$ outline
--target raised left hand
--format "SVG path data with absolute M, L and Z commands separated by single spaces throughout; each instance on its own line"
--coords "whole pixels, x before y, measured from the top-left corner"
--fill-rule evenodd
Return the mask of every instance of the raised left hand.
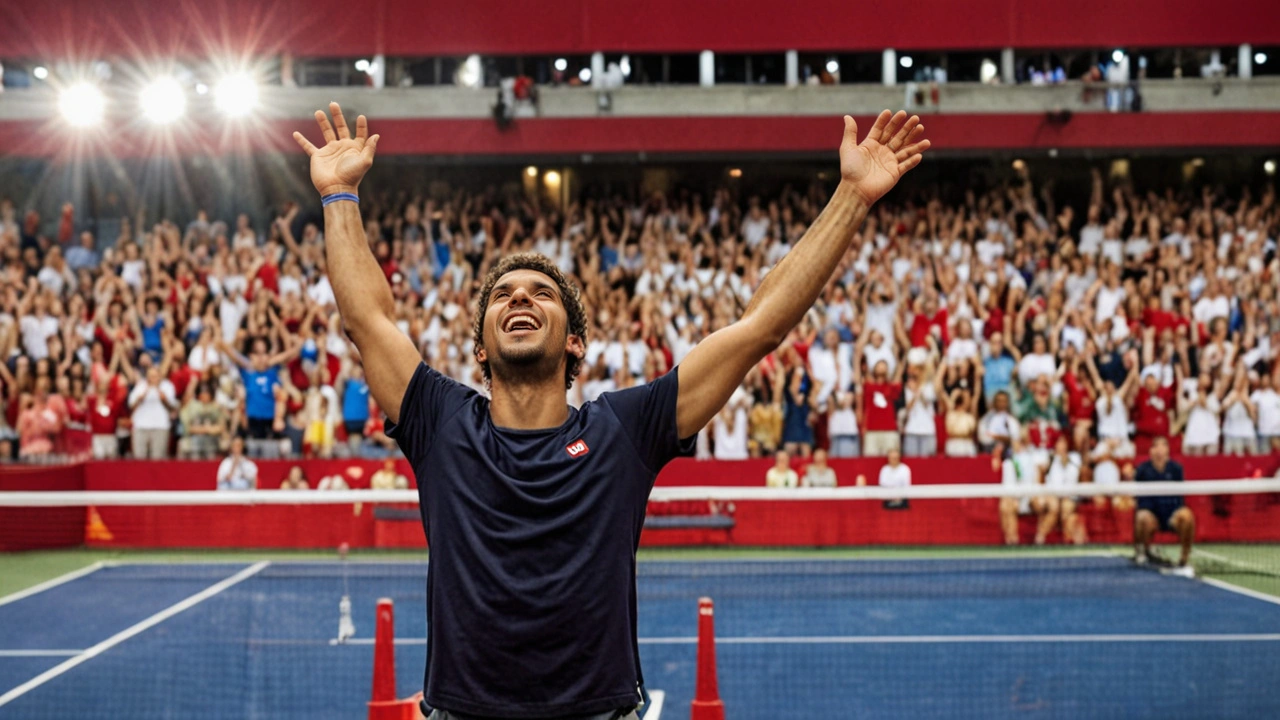
M 857 140 L 857 125 L 851 116 L 845 116 L 845 133 L 840 149 L 841 177 L 868 205 L 873 204 L 896 185 L 901 176 L 920 163 L 923 154 L 930 146 L 930 141 L 923 138 L 924 128 L 917 115 L 908 119 L 904 110 L 892 116 L 889 110 L 884 110 L 877 118 L 871 130 L 860 144 Z

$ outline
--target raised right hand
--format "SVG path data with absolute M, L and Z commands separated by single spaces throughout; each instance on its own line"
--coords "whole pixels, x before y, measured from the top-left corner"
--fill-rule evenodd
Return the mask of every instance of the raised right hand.
M 351 134 L 338 104 L 332 101 L 328 107 L 333 117 L 332 126 L 323 111 L 317 110 L 315 116 L 327 144 L 319 148 L 313 145 L 298 131 L 292 136 L 311 158 L 310 172 L 313 183 L 322 196 L 343 192 L 356 193 L 360 182 L 372 164 L 379 135 L 368 136 L 367 119 L 362 115 L 358 116 L 355 139 Z

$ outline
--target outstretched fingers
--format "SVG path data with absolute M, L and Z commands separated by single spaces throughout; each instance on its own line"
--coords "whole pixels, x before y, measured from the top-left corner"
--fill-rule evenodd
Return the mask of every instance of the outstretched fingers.
M 907 158 L 906 160 L 899 163 L 899 175 L 904 174 L 918 165 L 922 159 L 922 154 L 917 153 Z
M 895 158 L 900 162 L 913 155 L 925 151 L 930 145 L 930 141 L 922 139 L 924 132 L 924 125 L 917 125 L 906 140 L 906 144 L 895 152 Z
M 302 149 L 310 156 L 316 152 L 315 146 L 311 143 L 299 132 L 295 131 L 292 136 Z
M 905 111 L 899 111 L 892 116 L 889 122 L 883 131 L 879 141 L 882 145 L 889 146 L 892 140 L 902 128 L 907 121 L 907 116 Z
M 337 139 L 351 139 L 351 134 L 339 105 L 335 102 L 331 102 L 329 106 L 330 112 L 333 118 L 333 122 L 337 135 Z
M 375 134 L 367 139 L 362 150 L 362 155 L 364 159 L 371 163 L 373 161 L 376 151 L 376 147 L 379 139 L 379 135 Z
M 896 151 L 906 145 L 909 141 L 908 139 L 916 128 L 920 125 L 920 120 L 918 116 L 913 115 L 905 121 L 891 137 L 887 145 Z M 900 111 L 900 114 L 905 115 L 905 112 Z
M 326 142 L 332 142 L 337 139 L 334 130 L 328 118 L 322 110 L 316 110 L 315 115 L 317 123 L 321 130 Z
M 884 133 L 890 122 L 892 117 L 891 113 L 887 108 L 877 116 L 876 120 L 868 134 L 867 139 L 877 142 L 881 142 L 884 137 Z
M 368 125 L 366 117 L 363 115 L 358 115 L 356 123 L 356 139 L 359 141 L 365 141 L 368 136 Z

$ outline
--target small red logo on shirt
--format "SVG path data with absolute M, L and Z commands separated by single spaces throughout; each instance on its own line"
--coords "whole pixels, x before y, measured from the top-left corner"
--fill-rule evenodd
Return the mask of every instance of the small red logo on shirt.
M 571 457 L 576 458 L 584 455 L 588 453 L 589 449 L 584 440 L 580 439 L 566 446 L 566 450 Z

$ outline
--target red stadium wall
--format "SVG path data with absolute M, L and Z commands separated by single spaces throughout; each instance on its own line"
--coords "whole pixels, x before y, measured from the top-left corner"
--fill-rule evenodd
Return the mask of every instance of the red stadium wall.
M 399 519 L 377 519 L 372 504 L 323 506 L 101 507 L 91 512 L 83 508 L 0 509 L 0 551 L 78 545 L 130 548 L 333 548 L 344 541 L 357 548 L 419 548 L 425 546 L 415 506 L 397 506 Z M 994 499 L 915 501 L 907 511 L 889 511 L 870 501 L 736 501 L 732 512 L 736 526 L 731 530 L 649 530 L 642 536 L 644 545 L 830 546 L 837 545 L 999 544 L 1000 540 Z M 118 461 L 54 468 L 12 468 L 0 472 L 0 490 L 212 490 L 217 463 L 142 462 Z M 1200 540 L 1280 540 L 1280 497 L 1269 495 L 1219 499 L 1193 497 L 1187 501 L 1199 518 Z M 672 463 L 659 477 L 658 486 L 759 486 L 770 461 L 718 462 L 683 459 Z M 988 459 L 910 459 L 915 484 L 997 482 Z M 382 465 L 373 461 L 264 461 L 259 464 L 263 487 L 275 486 L 293 464 L 303 465 L 313 482 L 325 474 L 344 474 L 353 488 L 367 487 L 370 474 Z M 1188 479 L 1214 479 L 1273 474 L 1280 456 L 1260 458 L 1182 458 Z M 1128 542 L 1132 517 L 1090 508 L 1085 513 L 1091 539 L 1098 542 Z M 833 460 L 841 485 L 851 485 L 859 473 L 875 484 L 881 459 Z M 652 516 L 706 514 L 706 503 L 652 504 Z
M 423 2 L 419 0 L 366 0 L 357 8 L 338 0 L 241 0 L 149 2 L 145 0 L 62 0 L 32 3 L 6 2 L 0 8 L 0 57 L 93 58 L 114 55 L 154 57 L 168 55 L 271 54 L 286 51 L 301 56 L 357 57 L 380 53 L 408 56 L 622 52 L 764 52 L 791 49 L 819 51 L 900 49 L 921 50 L 1003 48 L 1203 47 L 1243 43 L 1280 44 L 1280 22 L 1272 0 L 1126 0 L 1122 3 L 1088 0 L 1071 3 L 1045 3 L 1034 0 L 917 0 L 907 14 L 878 12 L 871 4 L 824 0 L 789 3 L 773 0 L 652 0 L 642 3 L 620 3 L 609 0 L 474 0 L 470 2 Z
M 768 153 L 829 153 L 834 160 L 842 129 L 840 118 L 820 116 L 737 116 L 729 117 L 644 117 L 523 119 L 502 132 L 489 119 L 373 119 L 372 124 L 381 137 L 379 155 L 500 156 L 661 153 L 682 154 L 755 152 Z M 935 149 L 949 151 L 1041 149 L 1248 148 L 1280 146 L 1280 112 L 1223 111 L 1219 112 L 1170 112 L 1133 114 L 1077 113 L 1066 123 L 1052 123 L 1042 114 L 944 114 L 925 117 L 928 135 Z M 144 127 L 121 127 L 90 144 L 70 142 L 57 127 L 33 134 L 28 122 L 0 121 L 0 155 L 82 162 L 85 156 L 108 156 L 116 158 L 173 157 L 200 154 L 226 155 L 279 152 L 306 161 L 290 136 L 295 129 L 316 135 L 310 121 L 265 121 L 251 133 L 224 133 L 217 124 L 160 140 Z M 865 131 L 875 118 L 858 117 L 859 127 Z

